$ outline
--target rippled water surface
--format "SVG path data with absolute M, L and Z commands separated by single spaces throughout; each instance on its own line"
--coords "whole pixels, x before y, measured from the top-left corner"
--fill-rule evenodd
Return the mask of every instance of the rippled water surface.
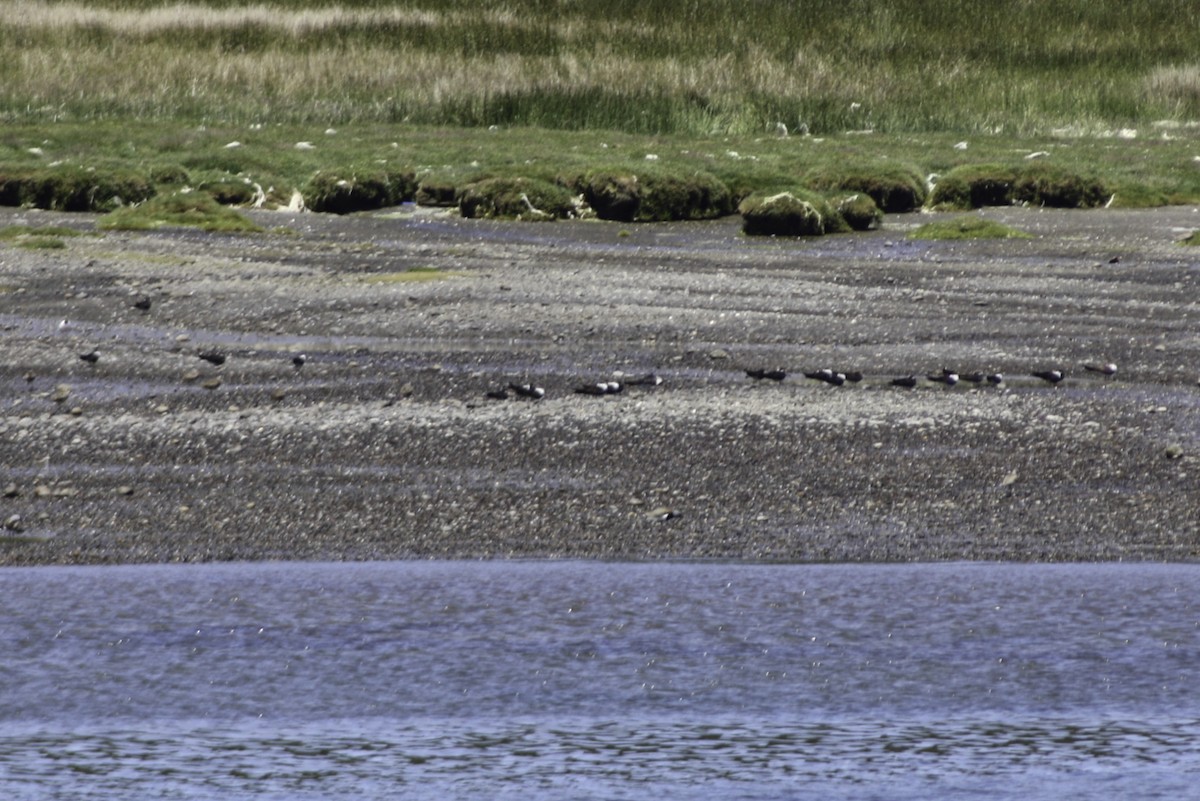
M 1200 783 L 1200 565 L 1078 565 L 756 566 L 721 564 L 491 563 L 434 562 L 0 569 L 0 797 L 8 799 L 640 799 L 995 799 L 1189 798 Z

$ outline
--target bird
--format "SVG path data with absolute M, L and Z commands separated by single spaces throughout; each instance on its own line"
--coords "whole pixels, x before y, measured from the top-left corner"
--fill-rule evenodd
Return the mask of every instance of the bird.
M 806 378 L 820 381 L 835 386 L 842 386 L 848 378 L 844 373 L 836 372 L 829 368 L 824 368 L 820 370 L 807 372 L 804 373 Z
M 913 375 L 903 376 L 892 379 L 891 385 L 899 387 L 911 389 L 916 387 L 918 383 L 918 379 Z
M 307 360 L 306 354 L 301 353 L 292 357 L 291 361 L 293 365 L 297 370 L 303 367 Z
M 785 379 L 787 374 L 786 371 L 780 368 L 755 368 L 745 370 L 746 375 L 751 378 L 757 380 L 767 379 L 775 381 L 781 381 Z
M 625 386 L 658 386 L 663 383 L 663 379 L 657 374 L 652 372 L 639 377 L 626 380 Z
M 617 394 L 623 391 L 623 386 L 620 382 L 614 381 L 601 382 L 581 385 L 575 389 L 576 394 L 581 394 L 597 396 Z
M 957 384 L 959 380 L 959 375 L 955 372 L 944 367 L 941 374 L 928 375 L 927 379 L 933 382 L 942 383 L 949 387 Z
M 1058 385 L 1066 376 L 1065 372 L 1061 370 L 1055 369 L 1054 370 L 1036 371 L 1031 373 L 1031 376 L 1039 378 L 1053 385 Z
M 959 374 L 959 378 L 970 383 L 979 384 L 985 381 L 986 377 L 984 373 L 979 371 L 974 371 L 972 372 Z
M 994 386 L 997 386 L 1004 382 L 1004 377 L 1002 373 L 996 372 L 998 373 L 989 374 L 985 377 L 986 381 Z
M 1118 369 L 1116 364 L 1110 362 L 1101 364 L 1093 363 L 1084 363 L 1083 366 L 1086 371 L 1100 373 L 1108 378 L 1112 378 L 1116 374 Z
M 85 362 L 95 365 L 99 361 L 100 355 L 97 350 L 94 349 L 86 353 L 79 354 L 79 358 Z
M 152 304 L 151 300 L 148 296 L 140 295 L 135 298 L 133 303 L 133 307 L 142 311 L 149 311 Z
M 227 357 L 223 352 L 216 350 L 208 350 L 206 351 L 202 351 L 197 354 L 199 358 L 216 366 L 224 364 Z
M 864 375 L 861 371 L 847 371 L 842 374 L 845 376 L 845 380 L 854 383 L 862 382 Z
M 498 389 L 490 390 L 485 393 L 486 397 L 493 400 L 507 400 L 509 396 L 507 388 L 500 388 Z
M 536 400 L 541 399 L 545 396 L 545 392 L 544 388 L 527 383 L 523 384 L 518 384 L 512 381 L 509 386 L 518 396 Z

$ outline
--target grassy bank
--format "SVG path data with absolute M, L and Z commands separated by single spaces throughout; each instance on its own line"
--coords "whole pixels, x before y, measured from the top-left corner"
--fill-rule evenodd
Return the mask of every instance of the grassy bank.
M 1168 119 L 1183 124 L 1200 118 L 1200 8 L 1187 0 L 1136 3 L 1102 0 L 960 2 L 956 0 L 760 0 L 668 0 L 652 3 L 617 0 L 601 4 L 562 0 L 508 0 L 502 3 L 461 0 L 315 0 L 246 7 L 222 0 L 165 5 L 147 0 L 114 0 L 85 3 L 0 0 L 0 116 L 10 122 L 110 118 L 181 119 L 213 125 L 390 123 L 618 130 L 637 134 L 754 135 L 783 126 L 823 135 L 853 130 L 1019 135 L 1100 134 Z

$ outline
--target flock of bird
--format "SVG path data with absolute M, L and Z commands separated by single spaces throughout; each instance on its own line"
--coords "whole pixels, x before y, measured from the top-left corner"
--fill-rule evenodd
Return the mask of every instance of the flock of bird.
M 663 378 L 655 373 L 649 373 L 638 377 L 621 380 L 606 380 L 579 385 L 573 390 L 577 394 L 595 396 L 620 395 L 629 386 L 654 387 L 663 384 Z M 963 372 L 944 367 L 939 373 L 925 375 L 923 380 L 949 387 L 962 382 L 978 385 L 1001 386 L 1006 378 L 1001 372 L 987 373 L 981 371 Z M 486 397 L 493 400 L 505 400 L 511 397 L 539 400 L 545 397 L 547 391 L 543 387 L 530 383 L 509 382 L 506 386 L 487 391 Z M 862 371 L 823 369 L 802 372 L 805 378 L 836 386 L 861 383 L 864 379 Z M 745 369 L 745 375 L 756 381 L 783 382 L 790 373 L 781 367 L 757 367 Z M 1056 387 L 1066 378 L 1067 372 L 1061 368 L 1030 372 L 1031 377 L 1040 379 Z M 1102 363 L 1084 362 L 1084 370 L 1111 378 L 1118 372 L 1117 364 L 1110 362 Z M 921 384 L 922 378 L 915 373 L 890 379 L 891 386 L 913 390 Z M 199 358 L 215 366 L 224 365 L 228 356 L 220 350 L 209 349 L 197 352 Z M 78 355 L 80 359 L 93 366 L 100 361 L 100 352 L 94 349 Z M 305 353 L 292 355 L 291 362 L 298 371 L 308 360 Z M 133 304 L 144 311 L 150 308 L 150 300 L 140 297 Z M 67 330 L 72 326 L 65 318 L 59 325 L 60 332 Z

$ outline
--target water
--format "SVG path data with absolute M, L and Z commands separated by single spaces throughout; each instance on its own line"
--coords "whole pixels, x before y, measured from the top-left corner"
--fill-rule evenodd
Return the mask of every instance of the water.
M 1068 565 L 764 566 L 721 564 L 494 563 L 428 562 L 0 569 L 0 797 L 8 799 L 649 799 L 1061 799 L 1193 797 L 1200 774 L 1200 565 Z

